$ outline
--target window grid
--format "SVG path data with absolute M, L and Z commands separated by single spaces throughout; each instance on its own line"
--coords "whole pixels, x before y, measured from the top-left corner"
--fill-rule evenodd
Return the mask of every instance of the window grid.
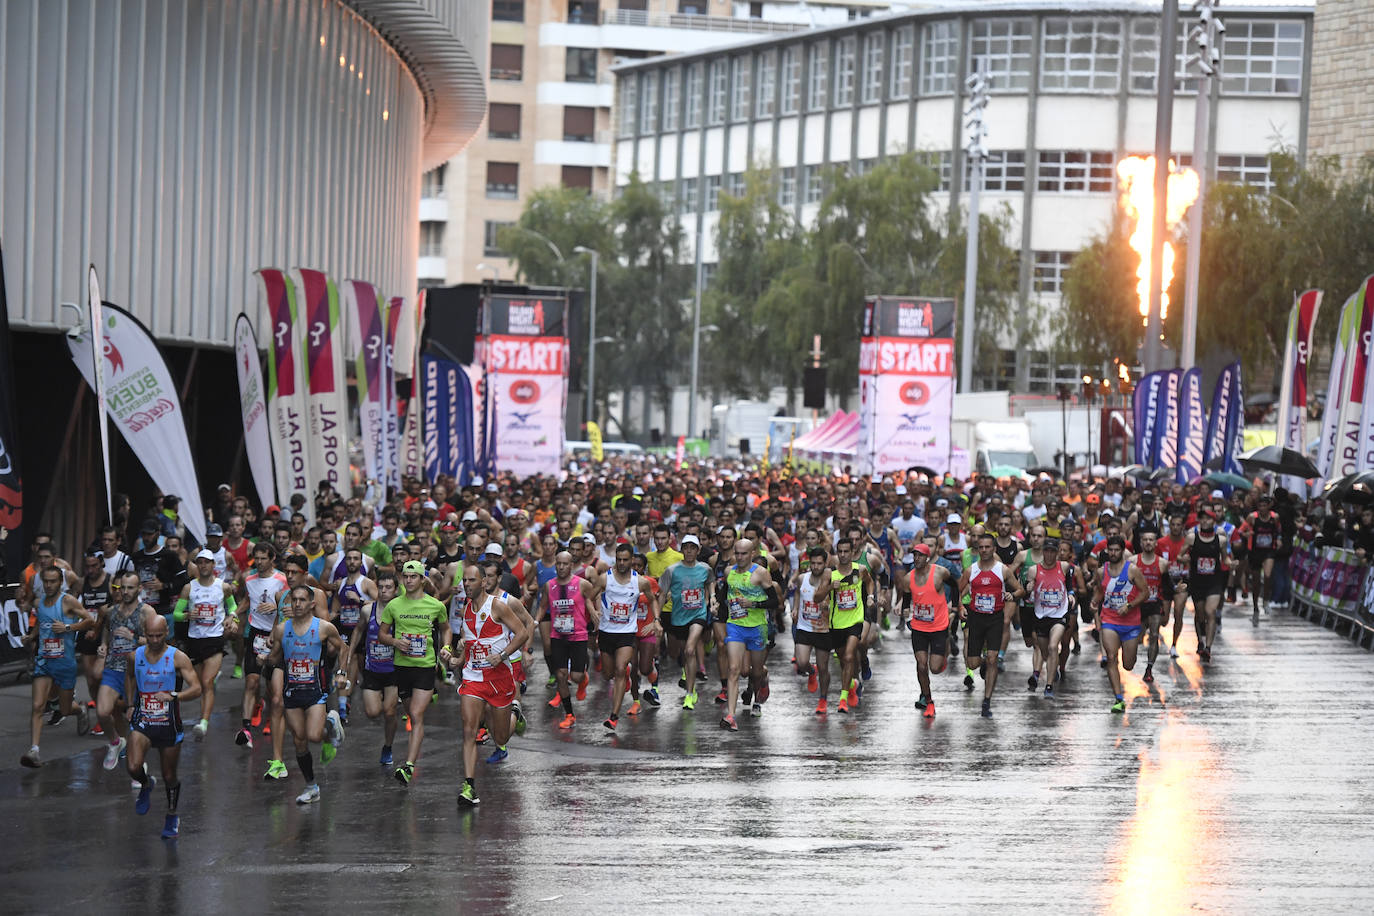
M 862 93 L 861 100 L 863 104 L 872 104 L 881 101 L 883 81 L 883 49 L 884 35 L 880 32 L 871 32 L 864 36 L 864 46 L 862 64 Z
M 718 211 L 719 207 L 719 198 L 722 186 L 722 176 L 718 175 L 713 175 L 705 177 L 704 210 L 707 212 Z
M 1068 91 L 1113 92 L 1119 89 L 1122 45 L 1121 20 L 1105 18 L 1049 18 L 1044 21 L 1040 86 L 1041 91 Z
M 1159 54 L 1159 22 L 1149 18 L 1132 20 L 1128 47 L 1129 63 L 1129 87 L 1131 92 L 1154 93 L 1156 88 Z M 1196 20 L 1186 19 L 1180 22 L 1176 35 L 1175 58 L 1175 91 L 1179 93 L 1197 93 L 1197 77 L 1190 78 L 1190 69 L 1188 62 L 1190 51 L 1186 36 Z
M 801 46 L 793 45 L 782 50 L 782 78 L 781 113 L 785 115 L 796 113 L 799 107 L 801 82 Z
M 958 23 L 952 20 L 928 23 L 923 30 L 923 41 L 921 95 L 934 95 L 949 94 L 953 92 L 957 68 L 958 44 Z
M 804 182 L 804 194 L 803 203 L 808 204 L 819 203 L 823 196 L 823 181 L 822 168 L 819 164 L 802 166 Z
M 633 137 L 636 122 L 635 117 L 637 111 L 638 87 L 638 74 L 632 73 L 621 80 L 620 109 L 617 120 L 617 132 L 619 137 Z
M 948 191 L 952 189 L 953 167 L 954 157 L 950 151 L 927 151 L 918 153 L 918 162 L 935 172 L 937 179 L 936 191 Z
M 421 229 L 419 251 L 419 257 L 443 257 L 443 247 L 442 242 L 445 223 L 441 221 L 423 221 L 420 225 Z
M 701 127 L 703 67 L 702 63 L 693 63 L 687 69 L 684 88 L 684 127 L 688 129 Z
M 1038 152 L 1037 189 L 1043 192 L 1090 192 L 1094 193 L 1111 192 L 1114 187 L 1114 155 L 1108 151 L 1057 150 L 1043 150 Z
M 894 99 L 908 98 L 911 90 L 914 41 L 914 26 L 908 25 L 895 30 L 892 34 L 891 65 L 889 96 Z
M 698 187 L 699 179 L 695 178 L 681 179 L 681 189 L 678 201 L 680 213 L 695 213 L 698 209 Z
M 774 112 L 775 101 L 777 57 L 775 52 L 766 52 L 759 57 L 758 70 L 758 83 L 756 97 L 755 116 L 759 118 L 767 118 L 772 116 Z
M 730 172 L 726 177 L 724 192 L 737 199 L 742 199 L 745 193 L 745 177 L 743 172 Z
M 751 58 L 747 56 L 740 56 L 731 59 L 731 87 L 732 85 L 730 119 L 737 122 L 747 120 L 749 116 L 750 104 L 751 74 Z
M 1302 87 L 1302 68 L 1305 25 L 1299 21 L 1257 20 L 1235 20 L 1227 17 L 1222 52 L 1222 92 L 1230 94 L 1266 95 L 1299 95 Z
M 779 204 L 785 208 L 790 208 L 795 206 L 797 199 L 797 170 L 794 166 L 780 169 Z
M 657 128 L 658 112 L 658 71 L 650 71 L 644 74 L 642 90 L 642 101 L 640 107 L 639 133 L 644 136 L 654 133 Z
M 990 91 L 1028 90 L 1030 86 L 1033 48 L 1032 22 L 1028 19 L 990 19 L 974 21 L 971 25 L 969 44 L 969 67 L 978 66 L 987 77 Z
M 984 161 L 982 190 L 992 192 L 1019 192 L 1024 190 L 1025 174 L 1025 150 L 1005 150 L 1003 151 L 990 151 Z
M 1255 188 L 1265 193 L 1272 191 L 1275 187 L 1269 157 L 1263 154 L 1257 155 L 1218 155 L 1216 166 L 1216 181 L 1233 183 Z M 1181 164 L 1191 166 L 1191 155 L 1185 154 L 1179 157 Z
M 723 124 L 725 120 L 727 96 L 727 61 L 723 59 L 711 61 L 709 77 L 709 91 L 707 115 L 707 124 L 712 125 Z
M 848 107 L 852 105 L 854 97 L 855 37 L 851 35 L 841 39 L 836 43 L 835 64 L 835 75 L 833 101 L 834 107 Z
M 484 243 L 483 252 L 485 256 L 504 256 L 505 252 L 500 247 L 498 243 L 499 234 L 503 229 L 515 224 L 512 222 L 486 220 L 484 224 Z
M 664 97 L 661 129 L 665 132 L 677 131 L 679 125 L 681 74 L 680 70 L 675 67 L 664 72 Z
M 1072 251 L 1033 251 L 1033 286 L 1036 292 L 1045 295 L 1062 295 L 1064 277 L 1076 253 Z
M 825 105 L 828 73 L 828 47 L 823 41 L 810 46 L 808 74 L 807 110 L 814 111 L 823 109 Z

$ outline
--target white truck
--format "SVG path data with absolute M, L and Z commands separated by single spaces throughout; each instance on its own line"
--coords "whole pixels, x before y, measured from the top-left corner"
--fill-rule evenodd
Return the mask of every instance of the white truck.
M 741 445 L 747 442 L 750 455 L 756 457 L 762 455 L 772 419 L 780 412 L 779 406 L 767 402 L 747 400 L 736 400 L 726 404 L 715 404 L 712 409 L 710 435 L 710 455 L 717 457 L 740 457 Z
M 988 473 L 1000 476 L 1023 472 L 1041 464 L 1031 443 L 1030 423 L 1024 419 L 988 420 L 968 420 L 954 419 L 951 424 L 952 441 L 955 446 L 966 449 L 969 454 L 971 470 L 975 473 Z

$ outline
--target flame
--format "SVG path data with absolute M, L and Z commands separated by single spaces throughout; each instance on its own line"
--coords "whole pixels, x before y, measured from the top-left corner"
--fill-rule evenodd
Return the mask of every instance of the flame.
M 1118 363 L 1118 376 L 1120 380 L 1125 381 L 1129 379 L 1129 371 L 1127 367 L 1124 363 Z
M 1151 244 L 1153 226 L 1155 157 L 1130 156 L 1120 161 L 1117 168 L 1120 181 L 1122 206 L 1135 223 L 1128 244 L 1139 256 L 1140 262 L 1136 272 L 1139 309 L 1143 324 L 1148 324 Z M 1173 160 L 1169 161 L 1166 225 L 1171 229 L 1179 223 L 1187 209 L 1198 198 L 1199 182 L 1197 173 L 1189 168 L 1177 168 Z M 1161 322 L 1167 317 L 1169 304 L 1168 289 L 1174 274 L 1175 251 L 1170 241 L 1166 239 L 1163 248 L 1161 314 Z

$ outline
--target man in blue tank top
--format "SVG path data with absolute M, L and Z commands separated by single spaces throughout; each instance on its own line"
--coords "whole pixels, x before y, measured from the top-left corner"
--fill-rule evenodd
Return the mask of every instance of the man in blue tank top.
M 343 731 L 336 716 L 327 716 L 328 688 L 324 681 L 325 657 L 338 658 L 343 644 L 333 623 L 315 616 L 315 591 L 303 583 L 292 587 L 290 594 L 290 617 L 276 626 L 270 659 L 282 677 L 282 694 L 285 724 L 291 733 L 299 765 L 307 787 L 295 800 L 301 805 L 319 801 L 320 791 L 315 776 L 310 743 L 325 742 L 327 722 L 329 747 L 333 751 L 343 740 Z M 334 755 L 326 751 L 321 754 L 323 762 L 328 763 Z
M 149 747 L 158 750 L 168 807 L 162 838 L 173 839 L 179 834 L 178 805 L 181 785 L 177 773 L 181 745 L 184 738 L 178 700 L 198 698 L 201 693 L 201 686 L 188 655 L 167 645 L 167 619 L 160 615 L 150 618 L 145 630 L 146 644 L 136 649 L 126 668 L 126 696 L 133 711 L 127 755 L 128 773 L 141 786 L 134 809 L 138 815 L 147 814 L 156 780 L 146 771 L 145 760 Z M 176 689 L 178 675 L 187 686 L 181 692 Z
M 78 733 L 85 734 L 88 727 L 88 714 L 84 704 L 73 709 L 73 695 L 77 674 L 76 651 L 75 646 L 77 633 L 95 626 L 97 618 L 85 608 L 79 600 L 63 590 L 64 571 L 53 564 L 40 572 L 41 587 L 28 603 L 37 623 L 24 636 L 24 642 L 37 644 L 32 676 L 31 746 L 20 762 L 23 766 L 34 768 L 41 766 L 39 744 L 46 706 L 52 687 L 57 686 L 61 716 L 77 715 Z

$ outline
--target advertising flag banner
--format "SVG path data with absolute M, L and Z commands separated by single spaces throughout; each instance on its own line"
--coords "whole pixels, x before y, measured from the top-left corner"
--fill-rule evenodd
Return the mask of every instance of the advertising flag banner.
M 412 381 L 412 393 L 407 402 L 399 448 L 400 474 L 418 478 L 423 471 L 421 441 L 421 401 L 422 383 L 420 377 L 420 344 L 423 334 L 426 300 L 425 291 L 421 290 L 417 297 L 412 324 L 403 321 L 398 328 L 399 358 L 397 362 L 398 371 L 404 371 Z
M 1343 306 L 1338 324 L 1328 376 L 1327 396 L 1323 413 L 1321 440 L 1318 451 L 1317 466 L 1322 478 L 1318 483 L 1335 478 L 1334 467 L 1337 455 L 1347 368 L 1345 360 L 1350 348 L 1350 339 L 1356 333 L 1359 316 L 1358 296 L 1352 295 Z
M 107 382 L 105 396 L 108 413 L 161 493 L 181 497 L 179 516 L 187 531 L 201 544 L 205 543 L 206 523 L 202 500 L 185 424 L 183 407 L 167 366 L 150 333 L 133 315 L 107 302 L 102 310 L 103 354 Z M 84 328 L 79 336 L 66 338 L 73 361 L 93 391 L 96 387 L 97 371 L 88 332 Z
M 562 298 L 491 296 L 486 300 L 484 322 L 485 392 L 489 400 L 492 433 L 490 458 L 494 469 L 529 476 L 537 474 L 556 475 L 560 469 L 564 442 L 567 343 L 564 331 L 566 303 Z
M 426 356 L 421 358 L 424 390 L 425 475 L 432 481 L 443 475 L 453 476 L 463 486 L 471 476 L 473 434 L 472 386 L 469 377 L 460 364 L 447 360 Z
M 1135 463 L 1143 465 L 1151 465 L 1157 450 L 1157 434 L 1161 409 L 1161 395 L 1166 373 L 1160 371 L 1145 374 L 1134 393 L 1134 451 Z
M 1206 420 L 1201 391 L 1201 371 L 1194 368 L 1183 372 L 1180 384 L 1176 482 L 1185 484 L 1203 473 L 1206 432 Z
M 1179 417 L 1179 384 L 1182 374 L 1182 370 L 1175 369 L 1162 372 L 1157 401 L 1158 405 L 1155 429 L 1153 438 L 1154 452 L 1149 463 L 1154 468 L 1174 468 L 1177 464 L 1177 452 Z
M 246 454 L 260 505 L 265 506 L 279 502 L 276 495 L 268 418 L 257 340 L 251 321 L 246 314 L 240 313 L 236 320 L 234 344 Z
M 88 316 L 90 323 L 89 335 L 93 351 L 93 363 L 95 367 L 95 387 L 97 410 L 97 419 L 107 497 L 107 518 L 113 520 L 112 484 L 110 470 L 108 431 L 108 412 L 105 405 L 107 387 L 104 355 L 106 343 L 104 336 L 102 315 L 103 307 L 95 265 L 90 265 L 88 269 Z
M 295 493 L 307 497 L 302 512 L 312 521 L 314 516 L 313 491 L 309 461 L 309 435 L 306 411 L 306 392 L 301 358 L 302 322 L 298 317 L 295 286 L 286 272 L 278 269 L 263 269 L 256 272 L 264 288 L 269 326 L 267 376 L 267 400 L 275 468 L 277 499 L 288 502 Z
M 1308 362 L 1311 350 L 1311 338 L 1322 297 L 1322 291 L 1313 289 L 1300 294 L 1291 310 L 1286 334 L 1278 409 L 1276 436 L 1277 443 L 1306 455 L 1306 432 L 1308 393 Z M 1291 490 L 1305 492 L 1303 480 L 1285 475 L 1280 482 Z
M 1340 407 L 1341 413 L 1337 434 L 1337 454 L 1331 477 L 1337 478 L 1370 468 L 1368 450 L 1363 447 L 1364 411 L 1371 342 L 1371 333 L 1374 329 L 1374 274 L 1361 284 L 1354 297 L 1357 318 L 1344 359 L 1344 383 Z
M 1219 375 L 1215 384 L 1210 415 L 1208 419 L 1204 455 L 1204 467 L 1208 467 L 1215 458 L 1225 456 L 1226 461 L 1221 469 L 1235 473 L 1239 472 L 1237 444 L 1240 438 L 1239 423 L 1243 410 L 1239 395 L 1240 363 L 1236 362 L 1224 368 Z
M 593 461 L 599 462 L 604 460 L 604 449 L 602 432 L 598 423 L 589 420 L 586 424 L 587 433 L 591 457 Z
M 341 328 L 338 292 L 333 282 L 323 272 L 309 269 L 292 269 L 291 274 L 296 286 L 302 324 L 302 349 L 307 387 L 307 415 L 309 435 L 310 496 L 320 481 L 326 481 L 340 494 L 347 493 L 351 486 L 348 452 L 348 408 L 344 364 L 344 335 Z
M 382 487 L 386 487 L 387 475 L 385 460 L 384 430 L 385 424 L 384 372 L 386 340 L 385 336 L 384 303 L 380 301 L 375 287 L 368 282 L 347 280 L 341 290 L 345 311 L 354 315 L 353 325 L 359 337 L 355 360 L 355 381 L 358 403 L 360 430 L 366 478 Z
M 389 492 L 398 492 L 401 485 L 399 465 L 399 441 L 400 422 L 396 392 L 396 336 L 398 323 L 405 310 L 403 297 L 391 297 L 385 312 L 385 321 L 383 381 L 384 410 L 383 447 L 386 486 Z
M 951 446 L 950 431 L 954 389 L 954 300 L 919 297 L 879 296 L 865 299 L 859 362 L 860 386 L 860 431 L 856 462 L 859 473 L 882 473 L 919 464 L 941 469 L 949 466 Z
M 23 490 L 16 426 L 15 384 L 3 265 L 3 253 L 0 251 L 0 527 L 10 531 L 18 531 L 23 519 Z M 22 539 L 16 538 L 11 541 L 16 545 L 22 543 Z M 17 551 L 11 557 L 16 560 L 20 555 Z

